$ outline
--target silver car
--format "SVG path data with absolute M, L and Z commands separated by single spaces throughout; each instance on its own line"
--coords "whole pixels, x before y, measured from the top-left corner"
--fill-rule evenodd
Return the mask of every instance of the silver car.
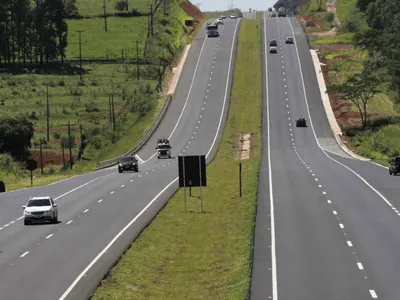
M 48 196 L 42 197 L 31 197 L 26 205 L 23 206 L 24 210 L 24 225 L 28 225 L 35 221 L 49 221 L 52 223 L 58 223 L 58 211 L 57 206 L 52 198 Z

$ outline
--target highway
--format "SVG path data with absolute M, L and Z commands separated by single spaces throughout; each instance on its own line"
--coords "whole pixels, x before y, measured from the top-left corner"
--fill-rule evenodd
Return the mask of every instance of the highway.
M 71 178 L 51 185 L 0 194 L 0 300 L 29 299 L 33 300 L 46 299 L 87 299 L 118 257 L 165 204 L 178 187 L 177 180 L 178 170 L 176 157 L 181 154 L 207 154 L 207 162 L 211 161 L 216 152 L 222 133 L 229 103 L 229 97 L 239 20 L 226 20 L 224 25 L 220 30 L 221 34 L 220 38 L 206 38 L 204 27 L 193 41 L 171 105 L 159 128 L 150 141 L 138 154 L 142 162 L 139 168 L 139 173 L 127 173 L 118 174 L 115 167 Z M 59 224 L 53 224 L 24 226 L 21 217 L 23 211 L 22 207 L 30 196 L 50 195 L 55 199 L 59 209 Z M 160 137 L 169 137 L 174 158 L 159 161 L 155 155 L 156 139 Z
M 398 231 L 400 221 L 396 203 L 399 189 L 398 178 L 389 175 L 387 168 L 370 162 L 360 161 L 350 157 L 337 146 L 332 146 L 334 138 L 324 111 L 308 45 L 301 26 L 295 18 L 270 18 L 265 12 L 263 23 L 264 60 L 263 155 L 260 172 L 259 194 L 255 235 L 251 289 L 251 299 L 317 300 L 324 299 L 400 299 L 398 280 L 400 264 L 397 258 L 400 247 L 400 235 Z M 268 52 L 270 39 L 278 40 L 278 54 L 272 54 Z M 308 128 L 295 128 L 295 120 L 301 117 L 307 118 Z M 285 44 L 285 37 L 295 37 L 295 44 Z

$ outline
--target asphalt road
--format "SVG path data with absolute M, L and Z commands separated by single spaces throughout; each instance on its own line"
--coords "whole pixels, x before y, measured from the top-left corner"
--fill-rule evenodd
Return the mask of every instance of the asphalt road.
M 279 298 L 287 300 L 352 299 L 400 299 L 400 291 L 397 281 L 400 265 L 397 259 L 400 244 L 400 235 L 397 229 L 400 224 L 399 213 L 395 207 L 399 178 L 389 176 L 387 169 L 372 163 L 347 158 L 344 152 L 336 148 L 336 154 L 322 150 L 333 138 L 320 98 L 314 69 L 306 40 L 300 25 L 295 18 L 266 18 L 264 25 L 264 40 L 278 39 L 278 54 L 270 54 L 264 50 L 264 65 L 265 75 L 263 119 L 264 152 L 260 174 L 260 183 L 255 238 L 251 292 L 251 299 Z M 304 116 L 310 125 L 306 128 L 295 128 L 295 120 Z M 284 44 L 287 36 L 295 36 L 295 45 Z
M 0 300 L 16 299 L 87 299 L 105 274 L 122 252 L 149 222 L 177 189 L 177 155 L 182 154 L 206 154 L 208 163 L 213 158 L 221 137 L 229 103 L 230 82 L 233 68 L 235 43 L 239 20 L 226 20 L 221 32 L 220 38 L 205 38 L 205 30 L 201 30 L 198 36 L 194 39 L 171 105 L 157 132 L 146 147 L 138 155 L 143 162 L 139 168 L 139 173 L 128 173 L 118 174 L 115 167 L 72 178 L 52 185 L 6 193 L 0 196 Z M 60 224 L 24 226 L 20 217 L 23 211 L 21 206 L 25 204 L 30 196 L 49 195 L 56 199 L 59 209 Z M 158 137 L 170 137 L 174 159 L 159 160 L 154 156 L 156 141 Z

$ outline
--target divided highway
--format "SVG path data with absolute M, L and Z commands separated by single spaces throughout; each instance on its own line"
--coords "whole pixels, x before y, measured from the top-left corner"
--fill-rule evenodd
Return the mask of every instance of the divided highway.
M 226 20 L 219 38 L 206 38 L 204 27 L 193 42 L 170 108 L 155 135 L 138 155 L 143 163 L 139 167 L 139 173 L 128 173 L 118 174 L 115 167 L 79 176 L 46 186 L 5 193 L 0 196 L 0 299 L 29 299 L 33 300 L 46 299 L 87 299 L 119 255 L 151 220 L 159 209 L 165 204 L 177 188 L 177 155 L 182 154 L 207 154 L 208 163 L 216 153 L 227 113 L 237 34 L 240 20 Z M 24 226 L 21 219 L 22 207 L 30 196 L 50 195 L 57 200 L 60 224 Z M 174 158 L 170 160 L 158 160 L 155 156 L 156 139 L 160 137 L 169 137 Z
M 400 263 L 397 258 L 400 247 L 400 235 L 397 230 L 400 225 L 399 212 L 395 206 L 399 193 L 398 178 L 389 176 L 387 168 L 368 162 L 354 160 L 336 146 L 335 154 L 323 150 L 334 141 L 323 107 L 307 42 L 300 24 L 295 18 L 269 18 L 266 13 L 263 22 L 264 61 L 263 156 L 261 168 L 252 275 L 251 299 L 283 299 L 287 300 L 354 299 L 400 299 L 400 290 L 398 286 Z M 269 39 L 276 39 L 278 43 L 278 54 L 269 54 Z M 301 117 L 307 118 L 308 128 L 296 128 L 295 120 Z M 285 44 L 286 37 L 295 37 L 295 44 Z

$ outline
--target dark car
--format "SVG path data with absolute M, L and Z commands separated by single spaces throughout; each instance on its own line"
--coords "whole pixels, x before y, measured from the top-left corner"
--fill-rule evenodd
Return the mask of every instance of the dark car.
M 210 30 L 209 32 L 208 30 L 207 36 L 210 37 L 217 37 L 219 36 L 219 32 L 215 30 Z
M 400 173 L 400 157 L 397 156 L 389 160 L 390 165 L 389 168 L 389 174 L 392 175 L 397 175 L 397 173 Z
M 273 46 L 276 47 L 277 45 L 277 41 L 273 39 L 271 39 L 269 43 L 269 46 Z
M 307 127 L 307 123 L 305 119 L 304 118 L 300 118 L 296 120 L 296 127 Z
M 293 44 L 294 42 L 293 38 L 291 37 L 287 37 L 285 41 L 287 45 L 288 44 Z
M 118 164 L 118 172 L 121 173 L 126 170 L 128 170 L 138 172 L 138 160 L 133 156 L 123 156 L 125 157 L 121 157 Z
M 272 13 L 271 16 L 272 17 L 276 17 L 276 13 Z
M 270 47 L 269 52 L 272 53 L 277 53 L 277 47 L 273 46 L 274 47 Z

